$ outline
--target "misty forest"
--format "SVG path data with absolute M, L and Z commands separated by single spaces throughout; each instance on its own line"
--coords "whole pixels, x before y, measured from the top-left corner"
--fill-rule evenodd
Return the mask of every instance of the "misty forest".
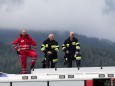
M 109 66 L 114 66 L 115 64 L 115 43 L 108 40 L 104 39 L 93 38 L 82 35 L 78 33 L 76 33 L 75 37 L 77 37 L 80 43 L 81 49 L 82 60 L 81 67 L 92 67 Z M 9 73 L 13 74 L 12 73 L 18 74 L 21 73 L 21 69 L 20 58 L 18 54 L 16 52 L 12 45 L 12 41 L 16 39 L 19 35 L 21 31 L 17 30 L 2 30 L 1 28 L 0 33 L 0 71 L 2 72 Z M 47 38 L 49 33 L 53 33 L 55 36 L 55 40 L 57 40 L 59 44 L 60 48 L 60 50 L 58 54 L 58 63 L 56 65 L 57 68 L 67 67 L 63 64 L 63 59 L 64 53 L 61 46 L 65 39 L 69 37 L 69 32 L 67 31 L 60 32 L 58 31 L 51 31 L 47 32 L 39 31 L 28 31 L 28 32 L 31 36 L 37 43 L 37 52 L 38 56 L 37 61 L 35 68 L 42 68 L 42 61 L 44 57 L 43 51 L 42 53 L 40 50 L 40 48 L 43 41 Z M 30 68 L 31 58 L 28 57 L 27 63 L 28 69 L 29 72 L 30 70 Z M 73 64 L 73 67 L 75 67 L 75 64 Z

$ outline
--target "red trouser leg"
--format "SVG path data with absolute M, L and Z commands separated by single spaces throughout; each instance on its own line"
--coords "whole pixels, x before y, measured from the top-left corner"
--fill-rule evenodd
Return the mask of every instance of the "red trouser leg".
M 28 56 L 32 57 L 32 58 L 31 66 L 29 67 L 34 68 L 36 61 L 37 57 L 37 53 L 33 50 L 29 50 L 28 55 Z
M 27 74 L 27 68 L 26 64 L 27 60 L 27 55 L 26 51 L 21 51 L 20 54 L 20 58 L 22 69 L 22 74 Z

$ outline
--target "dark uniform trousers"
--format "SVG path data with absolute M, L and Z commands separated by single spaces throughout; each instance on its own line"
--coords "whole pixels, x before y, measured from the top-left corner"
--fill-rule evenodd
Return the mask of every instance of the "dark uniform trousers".
M 55 68 L 55 64 L 56 64 L 58 59 L 56 58 L 58 57 L 57 52 L 59 51 L 59 47 L 58 42 L 54 40 L 52 41 L 51 41 L 48 39 L 47 39 L 42 43 L 41 47 L 41 51 L 45 52 L 44 53 L 44 57 L 45 57 L 43 61 L 42 60 L 43 65 L 42 66 L 43 68 L 47 68 L 52 67 L 50 68 Z M 51 53 L 52 54 L 48 54 L 49 50 Z
M 76 60 L 74 61 L 76 61 L 76 66 L 79 67 L 80 67 L 81 58 L 80 51 L 80 45 L 78 41 L 78 39 L 74 38 L 73 39 L 71 42 L 70 38 L 69 38 L 65 40 L 62 46 L 62 50 L 65 52 L 64 61 L 64 62 L 67 66 L 68 67 L 72 67 L 72 61 Z

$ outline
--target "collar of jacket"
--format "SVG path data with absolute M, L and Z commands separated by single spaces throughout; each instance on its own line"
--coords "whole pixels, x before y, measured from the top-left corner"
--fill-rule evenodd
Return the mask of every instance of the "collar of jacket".
M 76 37 L 73 37 L 73 41 L 75 38 Z M 68 39 L 70 40 L 70 36 Z
M 47 40 L 51 42 L 55 41 L 54 40 L 50 41 L 49 37 Z
M 22 38 L 29 38 L 29 35 L 27 33 L 24 37 L 21 33 L 20 36 Z

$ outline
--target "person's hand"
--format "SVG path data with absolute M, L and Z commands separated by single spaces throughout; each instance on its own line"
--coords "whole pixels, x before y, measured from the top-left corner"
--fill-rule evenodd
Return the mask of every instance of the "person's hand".
M 21 55 L 20 54 L 20 49 L 18 49 L 17 52 L 17 54 Z
M 33 46 L 32 50 L 36 50 L 36 46 Z
M 20 49 L 16 50 L 20 52 Z
M 66 54 L 70 53 L 69 52 L 69 50 L 66 50 Z
M 75 55 L 78 55 L 80 53 L 77 51 L 76 50 Z
M 49 55 L 53 53 L 50 51 L 47 52 L 48 56 Z

